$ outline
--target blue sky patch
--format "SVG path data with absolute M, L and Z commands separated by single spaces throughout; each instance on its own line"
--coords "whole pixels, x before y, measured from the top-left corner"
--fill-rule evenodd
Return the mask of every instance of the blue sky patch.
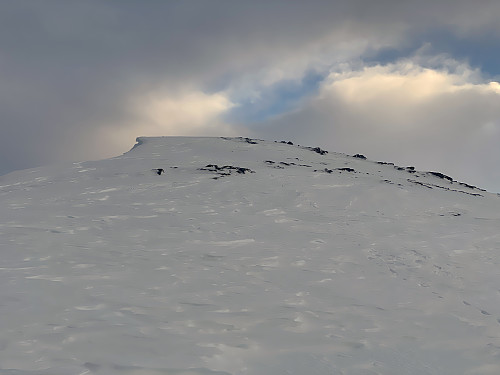
M 326 76 L 315 71 L 308 71 L 300 81 L 294 80 L 287 80 L 281 81 L 269 87 L 264 88 L 260 93 L 260 98 L 257 100 L 253 99 L 243 100 L 239 102 L 237 107 L 230 111 L 224 120 L 232 122 L 243 122 L 247 124 L 258 123 L 277 115 L 288 111 L 295 107 L 301 100 L 317 92 L 320 84 Z

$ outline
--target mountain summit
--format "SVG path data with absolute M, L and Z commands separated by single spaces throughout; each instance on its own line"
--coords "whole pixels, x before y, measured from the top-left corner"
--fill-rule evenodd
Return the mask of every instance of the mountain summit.
M 0 177 L 0 373 L 8 375 L 126 374 L 131 375 L 407 375 L 500 374 L 500 197 L 435 172 L 424 172 L 366 159 L 363 155 L 330 154 L 320 148 L 242 138 L 203 138 L 163 137 L 139 139 L 133 150 L 113 159 L 21 171 Z

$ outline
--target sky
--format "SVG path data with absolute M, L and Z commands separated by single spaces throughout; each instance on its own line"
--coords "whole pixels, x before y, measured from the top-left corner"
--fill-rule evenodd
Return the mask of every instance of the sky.
M 289 141 L 349 154 L 362 153 L 370 159 L 445 173 L 458 180 L 500 193 L 500 22 L 500 2 L 496 0 L 417 0 L 342 0 L 336 1 L 256 0 L 248 1 L 214 0 L 150 1 L 112 0 L 2 0 L 0 6 L 0 174 L 41 165 L 116 156 L 130 149 L 138 136 L 245 136 Z

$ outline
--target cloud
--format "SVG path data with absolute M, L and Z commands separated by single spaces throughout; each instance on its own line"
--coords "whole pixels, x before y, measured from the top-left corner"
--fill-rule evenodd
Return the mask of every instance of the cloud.
M 389 161 L 404 165 L 413 165 L 420 169 L 439 170 L 469 182 L 473 181 L 491 189 L 500 189 L 500 173 L 495 166 L 500 162 L 500 150 L 495 145 L 500 143 L 500 97 L 499 84 L 495 82 L 477 83 L 477 73 L 463 64 L 455 64 L 455 71 L 426 68 L 407 60 L 392 64 L 374 66 L 352 71 L 332 72 L 323 84 L 318 95 L 304 103 L 300 109 L 279 117 L 259 129 L 262 133 L 289 138 L 296 141 L 309 144 L 319 144 L 332 150 L 351 154 L 361 152 L 373 159 Z
M 234 106 L 225 94 L 221 93 L 207 94 L 197 91 L 192 91 L 179 96 L 174 97 L 167 95 L 162 96 L 152 95 L 138 97 L 137 110 L 143 113 L 145 124 L 139 126 L 144 129 L 146 135 L 152 134 L 159 135 L 167 133 L 171 135 L 178 135 L 209 134 L 214 131 L 218 131 L 222 127 L 227 129 L 229 126 L 221 123 L 219 120 L 220 116 Z
M 225 93 L 206 94 L 200 91 L 185 91 L 181 93 L 171 94 L 163 92 L 155 92 L 146 94 L 130 99 L 128 108 L 129 118 L 117 123 L 103 123 L 98 130 L 89 134 L 92 138 L 86 140 L 87 144 L 99 145 L 96 158 L 110 157 L 126 151 L 131 148 L 137 136 L 233 136 L 245 134 L 246 130 L 224 122 L 223 117 L 226 112 L 234 107 Z
M 225 2 L 200 0 L 144 2 L 123 0 L 72 2 L 53 1 L 33 2 L 7 0 L 0 2 L 0 137 L 3 141 L 0 151 L 0 172 L 63 160 L 93 159 L 124 151 L 132 145 L 135 136 L 147 134 L 182 134 L 203 135 L 250 131 L 251 125 L 245 122 L 245 113 L 252 113 L 252 105 L 262 108 L 259 113 L 291 109 L 279 103 L 283 86 L 298 87 L 308 74 L 324 78 L 334 69 L 345 66 L 360 72 L 365 65 L 364 57 L 386 49 L 397 51 L 415 48 L 412 44 L 415 36 L 445 29 L 463 40 L 479 39 L 484 35 L 498 35 L 500 27 L 494 15 L 498 14 L 499 2 L 486 0 L 479 6 L 466 0 L 422 1 L 416 2 L 389 0 L 347 0 L 333 1 L 311 0 Z M 320 94 L 333 97 L 336 90 L 329 76 Z M 238 126 L 227 123 L 228 114 L 238 110 Z M 330 112 L 317 102 L 316 119 Z M 298 91 L 290 102 L 293 107 L 301 96 Z M 264 102 L 270 98 L 277 102 L 269 106 Z M 316 84 L 307 86 L 315 90 L 320 86 Z
M 130 111 L 134 113 L 134 121 L 128 121 L 125 127 L 123 123 L 103 128 L 99 135 L 105 139 L 101 140 L 110 144 L 115 143 L 118 148 L 126 142 L 129 146 L 137 136 L 163 136 L 167 135 L 174 136 L 232 136 L 244 134 L 246 130 L 224 122 L 222 118 L 227 111 L 234 107 L 225 93 L 206 94 L 200 91 L 188 91 L 173 95 L 166 93 L 154 93 L 144 94 L 131 100 Z

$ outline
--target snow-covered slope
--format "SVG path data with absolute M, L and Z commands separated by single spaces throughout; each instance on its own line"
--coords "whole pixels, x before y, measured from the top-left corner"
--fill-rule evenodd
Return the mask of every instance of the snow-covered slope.
M 0 374 L 48 374 L 221 375 L 308 374 L 313 375 L 500 374 L 500 197 L 440 176 L 348 156 L 281 143 L 237 138 L 141 138 L 134 149 L 122 156 L 107 160 L 16 172 L 0 178 Z

